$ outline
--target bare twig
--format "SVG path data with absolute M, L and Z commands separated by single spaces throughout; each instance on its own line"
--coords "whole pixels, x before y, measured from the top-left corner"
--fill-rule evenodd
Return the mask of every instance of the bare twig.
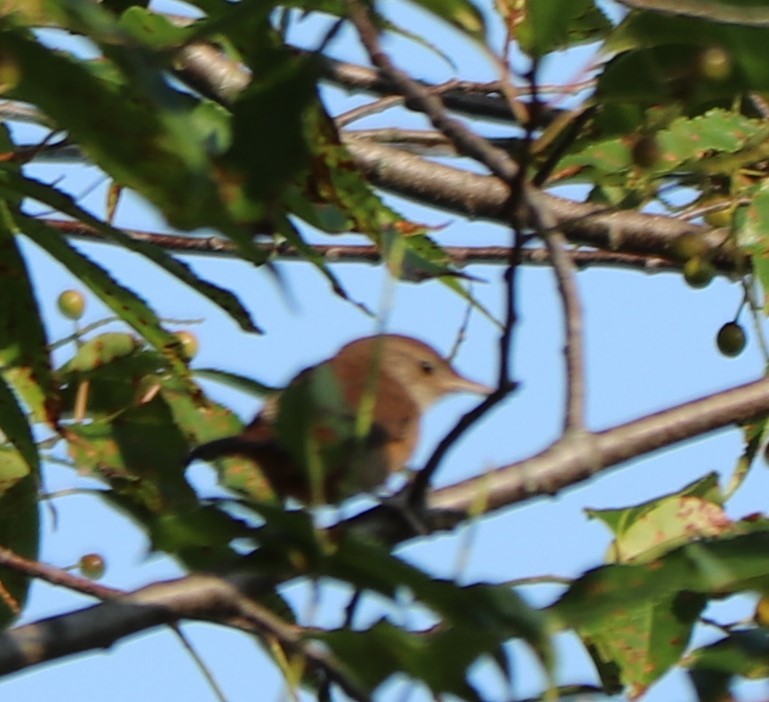
M 377 30 L 370 18 L 368 12 L 358 0 L 347 0 L 350 19 L 355 26 L 361 41 L 374 65 L 400 94 L 404 96 L 406 106 L 418 110 L 426 115 L 436 129 L 449 138 L 460 153 L 476 160 L 490 169 L 492 173 L 511 186 L 518 172 L 518 166 L 505 152 L 492 146 L 461 123 L 447 114 L 441 99 L 402 71 L 395 67 L 381 47 Z
M 509 123 L 517 120 L 508 103 L 500 94 L 500 86 L 497 81 L 482 83 L 470 81 L 456 81 L 454 86 L 442 94 L 441 99 L 446 109 L 475 118 Z M 352 63 L 328 59 L 324 66 L 324 78 L 341 87 L 358 92 L 364 91 L 387 96 L 392 94 L 392 85 L 377 69 Z M 568 86 L 553 85 L 546 88 L 548 92 L 561 93 L 574 91 Z M 549 110 L 542 116 L 547 123 L 561 115 L 562 110 Z M 416 82 L 428 89 L 436 86 L 418 81 Z M 526 94 L 526 90 L 520 90 L 520 94 Z
M 124 233 L 136 240 L 148 242 L 178 254 L 237 257 L 237 248 L 229 241 L 219 237 L 192 237 L 145 231 L 122 229 Z M 602 266 L 624 268 L 649 272 L 680 271 L 680 263 L 660 257 L 596 250 L 573 250 L 570 257 L 578 267 Z M 382 262 L 380 251 L 375 245 L 314 244 L 307 246 L 330 262 L 363 263 L 378 264 Z M 442 249 L 449 255 L 453 264 L 459 267 L 476 264 L 499 264 L 509 260 L 511 251 L 509 246 L 447 246 Z M 44 219 L 46 224 L 70 237 L 100 242 L 108 242 L 104 235 L 85 224 L 66 220 Z M 306 255 L 287 243 L 276 244 L 269 242 L 255 245 L 261 250 L 272 255 L 275 260 L 290 261 L 305 260 Z M 535 266 L 550 265 L 550 255 L 544 247 L 522 249 L 520 253 L 522 263 Z M 200 320 L 187 320 L 183 323 L 197 322 Z
M 112 599 L 123 594 L 122 590 L 101 585 L 88 578 L 82 577 L 61 568 L 25 558 L 8 549 L 0 547 L 0 566 L 8 568 L 28 576 L 46 581 L 51 584 L 64 587 L 102 600 Z
M 336 125 L 340 128 L 358 119 L 377 113 L 394 106 L 402 104 L 404 100 L 402 95 L 389 95 L 381 98 L 370 103 L 351 110 L 335 118 Z M 430 87 L 428 90 L 435 95 L 440 95 L 456 87 L 459 81 L 455 80 L 451 80 L 442 84 Z
M 490 144 L 459 121 L 448 115 L 441 100 L 394 65 L 380 45 L 378 31 L 364 6 L 357 0 L 347 0 L 349 15 L 373 64 L 404 98 L 406 106 L 426 114 L 436 129 L 449 139 L 458 153 L 476 160 L 500 178 L 507 186 L 506 210 L 517 208 L 523 183 L 524 171 L 503 151 Z M 500 370 L 497 390 L 464 415 L 442 439 L 422 469 L 416 473 L 407 494 L 407 502 L 414 507 L 423 503 L 433 477 L 443 458 L 461 435 L 515 388 L 508 375 L 509 342 L 515 317 L 515 306 L 508 311 L 501 341 Z M 508 282 L 511 288 L 517 264 L 517 253 L 522 247 L 522 238 L 516 235 L 516 242 L 511 251 Z M 511 211 L 509 215 L 512 221 L 517 220 Z
M 569 254 L 566 249 L 566 240 L 556 227 L 554 219 L 548 209 L 538 207 L 538 191 L 530 190 L 528 203 L 531 208 L 533 222 L 548 251 L 556 279 L 563 310 L 564 330 L 564 351 L 566 367 L 566 407 L 564 415 L 564 432 L 578 431 L 584 429 L 585 417 L 585 369 L 582 312 L 576 282 L 576 270 Z
M 452 142 L 440 132 L 429 130 L 390 128 L 366 129 L 344 130 L 341 137 L 345 140 L 356 140 L 365 142 L 387 144 L 414 154 L 436 156 L 457 156 L 458 152 Z M 525 148 L 524 139 L 515 137 L 486 138 L 488 143 L 514 155 Z
M 169 625 L 172 630 L 184 649 L 192 659 L 209 686 L 215 697 L 220 702 L 228 702 L 227 697 L 209 666 L 204 659 L 193 645 L 181 628 L 179 622 Z
M 335 119 L 336 126 L 340 129 L 353 122 L 384 111 L 391 108 L 402 104 L 403 100 L 402 96 L 396 95 L 389 95 L 349 110 L 339 115 Z

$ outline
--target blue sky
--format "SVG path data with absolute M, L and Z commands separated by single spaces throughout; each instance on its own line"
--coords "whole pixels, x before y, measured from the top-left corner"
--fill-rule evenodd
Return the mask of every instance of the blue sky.
M 720 279 L 704 290 L 694 292 L 676 275 L 595 269 L 578 275 L 587 326 L 588 414 L 591 428 L 605 427 L 762 375 L 762 363 L 754 340 L 738 359 L 725 359 L 714 348 L 717 329 L 732 318 L 742 296 L 739 285 Z M 462 582 L 495 581 L 544 574 L 575 576 L 601 562 L 609 542 L 609 532 L 585 516 L 583 509 L 630 505 L 679 488 L 712 470 L 729 475 L 741 446 L 739 432 L 732 429 L 634 462 L 566 493 L 512 508 L 455 532 L 402 547 L 399 554 L 438 575 L 458 577 Z M 321 275 L 298 263 L 279 264 L 297 303 L 292 309 L 267 273 L 241 262 L 188 257 L 199 274 L 235 290 L 267 334 L 249 337 L 208 303 L 134 255 L 96 244 L 77 244 L 124 283 L 143 293 L 163 318 L 204 320 L 192 326 L 202 345 L 195 363 L 250 374 L 269 383 L 282 384 L 301 368 L 327 356 L 349 340 L 373 332 L 378 324 L 352 305 L 333 297 Z M 522 387 L 457 446 L 440 469 L 437 482 L 446 484 L 532 454 L 556 438 L 563 418 L 563 379 L 560 305 L 550 270 L 524 269 L 519 278 L 521 320 L 515 334 L 514 373 Z M 121 643 L 109 652 L 70 659 L 4 680 L 1 690 L 8 699 L 23 702 L 63 694 L 83 702 L 184 699 L 205 701 L 213 697 L 194 664 L 170 631 L 157 631 Z M 42 559 L 64 567 L 91 550 L 104 554 L 108 563 L 106 584 L 129 589 L 180 573 L 168 559 L 147 553 L 147 543 L 126 519 L 107 510 L 89 495 L 57 498 L 58 526 L 54 529 L 48 513 Z M 448 352 L 466 309 L 461 300 L 439 283 L 391 285 L 379 267 L 351 263 L 333 267 L 353 297 L 376 310 L 387 308 L 386 328 L 415 335 Z M 231 700 L 281 700 L 282 681 L 275 668 L 249 637 L 212 626 L 195 624 L 183 627 Z M 478 81 L 494 77 L 488 63 L 446 27 L 428 23 L 424 14 L 392 2 L 398 23 L 426 33 L 458 63 L 460 74 Z M 26 248 L 52 339 L 68 335 L 72 326 L 55 311 L 55 297 L 74 282 L 59 266 L 29 244 Z M 490 383 L 495 376 L 497 341 L 495 327 L 474 313 L 456 365 L 470 377 Z M 506 242 L 504 229 L 390 200 L 413 219 L 449 226 L 435 236 L 442 241 Z M 452 70 L 425 49 L 400 39 L 387 44 L 402 66 L 434 82 L 448 78 Z M 473 399 L 460 396 L 445 402 L 429 414 L 414 462 L 417 466 Z M 43 584 L 35 584 L 24 622 L 89 604 L 89 600 Z M 764 465 L 758 465 L 727 508 L 732 518 L 763 509 L 769 483 Z M 483 280 L 473 291 L 484 304 L 499 314 L 502 308 L 501 268 L 475 265 L 466 271 Z M 577 646 L 562 641 L 561 681 L 590 682 L 592 669 Z M 139 229 L 163 228 L 162 222 L 134 197 L 120 203 L 118 222 Z M 515 647 L 516 694 L 533 694 L 540 681 L 526 653 Z M 46 474 L 46 488 L 53 492 L 89 484 L 69 469 L 51 465 Z M 211 394 L 248 418 L 259 402 L 210 384 Z M 323 587 L 312 620 L 333 622 L 338 616 L 339 593 Z M 62 186 L 77 194 L 100 179 L 96 169 L 69 170 Z M 649 700 L 685 699 L 680 674 L 673 674 L 648 696 Z M 487 669 L 478 670 L 490 699 L 503 699 L 507 692 Z M 215 490 L 210 470 L 199 463 L 192 472 L 200 490 Z M 534 604 L 546 604 L 556 594 L 552 586 L 523 590 Z M 106 184 L 102 182 L 83 201 L 103 213 Z M 726 619 L 749 615 L 749 602 L 722 604 Z M 309 614 L 313 606 L 307 588 L 293 588 L 288 594 Z M 549 80 L 572 73 L 575 60 L 548 65 Z M 85 324 L 105 316 L 106 310 L 90 297 Z M 335 112 L 347 110 L 355 101 L 333 93 L 330 99 Z M 60 171 L 54 166 L 33 168 L 37 176 L 51 182 Z M 356 46 L 344 38 L 339 53 L 353 59 L 362 56 Z M 421 125 L 421 118 L 398 113 L 397 125 Z M 386 113 L 360 126 L 391 124 L 392 116 Z M 421 691 L 409 699 L 428 699 Z M 392 700 L 393 688 L 381 695 Z

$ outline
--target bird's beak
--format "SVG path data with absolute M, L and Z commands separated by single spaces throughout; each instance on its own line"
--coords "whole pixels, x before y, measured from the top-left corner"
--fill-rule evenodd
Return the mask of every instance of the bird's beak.
M 457 374 L 451 385 L 450 392 L 464 392 L 481 395 L 489 395 L 494 392 L 495 388 L 473 381 Z

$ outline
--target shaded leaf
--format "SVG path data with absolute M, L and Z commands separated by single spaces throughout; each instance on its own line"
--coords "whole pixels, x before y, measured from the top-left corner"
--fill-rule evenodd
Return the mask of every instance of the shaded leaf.
M 41 183 L 27 178 L 13 180 L 11 184 L 27 195 L 93 227 L 110 239 L 128 249 L 144 256 L 221 308 L 246 331 L 257 332 L 261 331 L 254 323 L 249 313 L 235 296 L 230 292 L 199 278 L 188 265 L 166 253 L 160 247 L 133 239 L 120 230 L 111 226 L 88 213 L 77 205 L 69 196 Z M 19 226 L 27 236 L 48 242 L 62 238 L 61 232 L 36 219 L 19 214 L 16 217 Z M 48 245 L 59 251 L 64 251 L 64 246 L 54 241 Z M 119 310 L 115 310 L 118 315 L 122 316 Z M 4 190 L 0 182 L 0 191 Z M 259 253 L 259 257 L 263 259 L 263 254 Z M 127 318 L 128 323 L 135 327 Z M 84 258 L 84 254 L 78 254 Z
M 538 57 L 553 51 L 596 39 L 606 34 L 611 28 L 611 24 L 601 10 L 595 6 L 593 0 L 528 0 L 524 4 L 525 9 L 521 10 L 516 2 L 513 7 L 518 16 L 518 20 L 514 26 L 514 35 L 523 51 Z
M 25 218 L 20 223 L 24 228 L 24 234 L 56 259 L 70 271 L 124 321 L 135 329 L 149 342 L 164 353 L 175 372 L 185 376 L 189 373 L 182 354 L 181 343 L 178 338 L 164 329 L 154 311 L 136 293 L 114 280 L 107 271 L 70 245 L 60 233 L 52 237 L 50 228 L 37 225 L 34 221 Z
M 612 619 L 631 607 L 657 602 L 681 592 L 692 592 L 710 595 L 719 595 L 761 587 L 763 583 L 769 583 L 769 527 L 765 521 L 745 521 L 734 523 L 730 533 L 720 538 L 691 543 L 672 551 L 649 563 L 612 565 L 600 567 L 589 571 L 573 583 L 559 600 L 547 609 L 565 626 L 573 628 L 596 627 L 601 623 L 610 627 Z
M 27 417 L 19 403 L 13 391 L 6 383 L 5 379 L 0 374 L 0 431 L 13 446 L 26 464 L 27 473 L 35 476 L 39 476 L 39 457 L 38 452 Z M 7 487 L 7 478 L 0 474 L 0 496 Z
M 483 16 L 470 0 L 412 0 L 413 3 L 419 5 L 433 14 L 449 23 L 473 37 L 482 41 L 485 40 L 485 24 Z
M 212 177 L 212 164 L 203 135 L 197 134 L 197 125 L 190 118 L 190 98 L 173 89 L 161 77 L 151 56 L 135 44 L 130 49 L 112 44 L 112 56 L 120 55 L 126 62 L 113 75 L 115 82 L 106 80 L 87 64 L 43 46 L 34 38 L 19 31 L 5 30 L 0 36 L 5 51 L 19 66 L 20 80 L 12 96 L 35 104 L 75 139 L 91 160 L 123 184 L 141 193 L 157 206 L 175 226 L 186 229 L 203 226 L 215 226 L 229 219 L 218 195 L 218 189 Z M 92 4 L 88 19 L 98 12 L 109 18 L 109 13 Z M 119 37 L 121 33 L 116 23 L 112 27 Z M 89 34 L 99 40 L 99 30 Z
M 57 390 L 52 378 L 45 331 L 42 325 L 40 313 L 26 265 L 16 242 L 14 226 L 6 203 L 0 201 L 0 298 L 7 303 L 0 305 L 0 366 L 6 381 L 17 393 L 33 414 L 37 421 L 44 421 L 55 428 L 58 419 Z
M 195 375 L 205 379 L 212 380 L 222 384 L 258 397 L 264 397 L 276 392 L 280 389 L 278 388 L 264 384 L 250 377 L 229 371 L 211 368 L 196 368 L 192 370 Z
M 38 478 L 29 472 L 29 466 L 16 450 L 0 449 L 0 487 L 3 491 L 0 495 L 0 545 L 25 558 L 36 560 L 38 556 L 40 532 L 38 500 Z M 26 600 L 30 581 L 27 576 L 13 570 L 0 567 L 0 627 L 4 628 L 17 618 Z

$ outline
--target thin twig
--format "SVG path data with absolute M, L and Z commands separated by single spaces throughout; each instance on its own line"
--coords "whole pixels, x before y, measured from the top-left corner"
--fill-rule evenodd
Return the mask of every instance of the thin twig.
M 219 256 L 233 258 L 237 257 L 237 247 L 229 241 L 220 237 L 201 237 L 197 238 L 137 230 L 121 229 L 129 238 L 154 244 L 166 250 L 181 254 L 194 255 Z M 590 267 L 595 266 L 624 268 L 649 272 L 681 271 L 681 263 L 657 256 L 588 249 L 571 251 L 572 261 L 579 267 Z M 452 264 L 459 267 L 481 264 L 499 264 L 509 261 L 511 250 L 509 246 L 444 246 L 443 251 L 450 257 Z M 307 244 L 310 248 L 330 262 L 381 264 L 380 250 L 374 245 Z M 100 242 L 110 242 L 103 234 L 89 226 L 78 222 L 54 219 L 44 219 L 46 224 L 71 237 Z M 307 254 L 286 243 L 277 244 L 270 242 L 255 246 L 279 261 L 304 261 Z M 550 265 L 550 256 L 545 247 L 526 247 L 520 251 L 521 263 L 534 266 Z M 60 345 L 72 341 L 71 336 L 56 343 Z M 177 323 L 194 323 L 180 319 Z
M 458 152 L 451 141 L 447 137 L 435 130 L 390 128 L 343 130 L 341 135 L 344 140 L 353 140 L 384 144 L 402 149 L 410 153 L 434 156 L 457 156 Z M 516 137 L 492 137 L 485 139 L 488 143 L 512 154 L 516 154 L 522 151 L 525 145 L 522 138 Z
M 212 672 L 208 665 L 182 630 L 179 623 L 171 623 L 169 626 L 183 647 L 196 665 L 211 689 L 216 699 L 220 702 L 228 702 L 227 697 Z
M 460 122 L 447 114 L 442 101 L 404 72 L 396 68 L 381 46 L 378 32 L 367 11 L 358 0 L 348 0 L 349 15 L 373 64 L 398 92 L 404 96 L 406 106 L 425 114 L 436 129 L 449 139 L 459 153 L 480 162 L 507 184 L 509 193 L 506 199 L 506 209 L 517 206 L 518 200 L 514 193 L 521 192 L 522 171 L 516 163 L 503 151 L 491 145 Z M 407 489 L 406 500 L 410 506 L 417 507 L 423 503 L 433 477 L 443 458 L 461 435 L 513 390 L 514 386 L 507 375 L 509 337 L 514 319 L 514 310 L 508 314 L 508 328 L 503 333 L 499 380 L 497 390 L 460 418 L 453 428 L 444 436 L 422 469 L 416 473 L 413 480 Z M 511 257 L 515 259 L 516 253 L 521 247 L 520 238 L 517 245 L 512 247 Z M 515 270 L 517 261 L 513 261 L 511 265 Z M 510 211 L 511 221 L 517 220 Z
M 390 95 L 353 109 L 336 117 L 335 121 L 339 129 L 354 121 L 370 115 L 378 113 L 397 105 L 403 104 L 404 99 L 403 95 Z M 439 95 L 448 91 L 456 88 L 458 81 L 453 79 L 441 84 L 428 88 L 434 94 Z
M 564 329 L 564 352 L 566 367 L 566 405 L 564 415 L 564 432 L 583 430 L 585 426 L 585 370 L 582 311 L 576 281 L 576 270 L 566 247 L 566 239 L 556 227 L 555 220 L 546 208 L 539 208 L 536 191 L 529 191 L 528 203 L 532 209 L 532 220 L 549 253 L 563 309 Z
M 75 574 L 61 568 L 23 557 L 6 548 L 0 547 L 0 566 L 8 568 L 32 578 L 36 578 L 54 585 L 65 587 L 74 591 L 103 600 L 113 599 L 124 594 L 121 590 L 98 584 L 92 580 Z
M 492 173 L 507 183 L 512 184 L 518 172 L 518 166 L 505 152 L 492 146 L 461 123 L 447 114 L 442 101 L 404 72 L 395 67 L 390 59 L 381 47 L 377 30 L 370 18 L 368 12 L 358 0 L 347 0 L 351 20 L 355 27 L 372 63 L 404 98 L 406 106 L 424 113 L 430 120 L 434 127 L 450 139 L 460 153 L 481 163 L 490 169 Z

